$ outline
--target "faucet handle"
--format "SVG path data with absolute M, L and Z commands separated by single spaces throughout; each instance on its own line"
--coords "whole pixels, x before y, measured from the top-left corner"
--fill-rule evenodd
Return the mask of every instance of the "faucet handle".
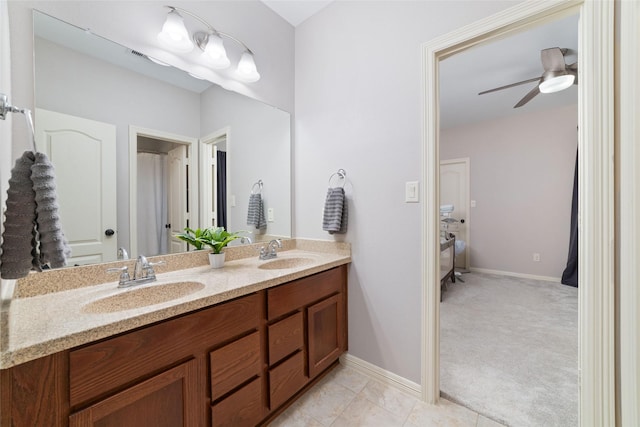
M 147 265 L 149 266 L 153 266 L 162 265 L 166 264 L 166 261 L 159 261 L 155 262 L 148 262 Z
M 162 265 L 166 264 L 166 261 L 158 261 L 156 262 L 148 262 L 145 267 L 147 277 L 152 278 L 150 277 L 155 277 L 155 271 L 153 267 L 158 265 Z
M 128 266 L 124 265 L 125 266 L 109 268 L 105 271 L 109 273 L 117 272 L 121 272 L 119 280 L 120 282 L 121 283 L 125 282 L 131 279 L 128 271 Z

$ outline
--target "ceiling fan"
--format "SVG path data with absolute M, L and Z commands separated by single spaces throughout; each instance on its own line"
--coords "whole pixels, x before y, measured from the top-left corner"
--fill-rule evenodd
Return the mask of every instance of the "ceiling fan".
M 578 66 L 577 62 L 570 65 L 566 64 L 564 56 L 568 53 L 568 49 L 555 47 L 541 50 L 541 60 L 544 70 L 542 76 L 510 84 L 481 92 L 477 95 L 481 95 L 513 87 L 531 82 L 538 81 L 538 84 L 517 103 L 514 108 L 523 106 L 540 93 L 554 93 L 565 89 L 569 87 L 573 84 L 578 84 L 577 74 Z

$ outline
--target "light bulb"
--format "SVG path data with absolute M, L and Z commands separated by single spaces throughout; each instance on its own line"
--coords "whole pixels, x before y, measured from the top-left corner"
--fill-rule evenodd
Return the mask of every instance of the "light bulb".
M 242 55 L 237 67 L 236 72 L 239 78 L 246 82 L 254 82 L 260 79 L 260 75 L 257 70 L 252 53 L 246 50 Z
M 539 88 L 540 92 L 545 94 L 557 92 L 561 91 L 568 88 L 574 83 L 575 77 L 573 74 L 564 74 L 547 79 L 540 83 Z
M 217 34 L 209 34 L 206 46 L 203 54 L 210 65 L 214 68 L 219 69 L 226 68 L 231 64 L 227 56 L 221 37 Z
M 174 8 L 169 13 L 161 31 L 158 35 L 158 39 L 171 49 L 176 51 L 185 53 L 191 51 L 193 48 L 193 44 L 190 39 L 182 17 Z

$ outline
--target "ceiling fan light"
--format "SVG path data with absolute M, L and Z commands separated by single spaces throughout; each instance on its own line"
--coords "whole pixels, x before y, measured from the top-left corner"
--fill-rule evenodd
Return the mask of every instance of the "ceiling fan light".
M 182 17 L 176 10 L 172 9 L 168 14 L 161 32 L 157 36 L 159 40 L 172 50 L 185 53 L 191 51 L 193 48 L 193 44 L 190 39 Z
M 568 88 L 574 83 L 575 77 L 573 74 L 564 74 L 560 75 L 546 79 L 540 83 L 539 88 L 540 92 L 545 94 L 558 92 L 564 90 Z
M 245 51 L 242 55 L 237 67 L 236 72 L 240 79 L 246 82 L 254 82 L 260 80 L 260 75 L 257 70 L 253 55 L 250 51 Z

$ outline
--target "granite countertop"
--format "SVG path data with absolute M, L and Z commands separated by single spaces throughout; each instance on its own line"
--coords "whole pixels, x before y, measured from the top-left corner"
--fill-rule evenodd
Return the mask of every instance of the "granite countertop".
M 284 260 L 294 258 L 305 258 L 304 265 L 275 269 L 263 269 L 258 266 L 271 261 L 261 261 L 255 256 L 227 261 L 222 269 L 213 269 L 205 265 L 157 274 L 157 281 L 123 289 L 117 288 L 117 281 L 88 286 L 78 287 L 26 297 L 14 298 L 8 310 L 3 313 L 2 332 L 3 343 L 0 352 L 0 370 L 45 356 L 199 309 L 284 283 L 351 262 L 350 248 L 332 251 L 325 248 L 319 251 L 298 248 L 305 245 L 297 245 L 298 247 L 280 252 L 275 260 Z M 190 293 L 172 300 L 173 290 L 178 282 L 187 282 Z M 128 308 L 132 300 L 140 300 L 144 304 L 164 299 L 170 300 L 150 305 Z M 116 308 L 102 299 L 115 297 Z M 116 295 L 131 293 L 132 299 Z M 149 291 L 155 297 L 151 300 L 145 296 Z M 125 301 L 125 308 L 116 305 Z M 154 290 L 144 291 L 147 287 Z

